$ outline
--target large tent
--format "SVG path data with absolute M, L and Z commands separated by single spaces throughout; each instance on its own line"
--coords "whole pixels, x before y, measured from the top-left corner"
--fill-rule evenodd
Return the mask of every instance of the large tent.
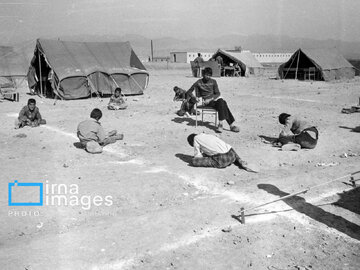
M 23 80 L 26 77 L 29 65 L 31 59 L 31 55 L 27 52 L 26 47 L 6 46 L 0 46 L 0 87 L 6 87 L 10 86 L 15 87 L 15 79 L 19 79 Z
M 330 49 L 323 48 L 319 49 L 298 49 L 287 62 L 279 66 L 279 75 L 281 79 L 297 79 L 304 80 L 308 79 L 315 80 L 322 80 L 327 81 L 348 78 L 353 78 L 355 75 L 355 68 L 335 49 Z
M 142 94 L 148 83 L 149 74 L 131 47 L 129 42 L 77 42 L 54 40 L 38 39 L 36 45 L 33 58 L 29 67 L 28 78 L 29 87 L 33 88 L 45 95 L 50 96 L 55 95 L 63 99 L 75 99 L 88 97 L 93 94 L 108 95 L 113 93 L 116 87 L 122 88 L 122 93 L 126 95 L 138 94 Z
M 223 59 L 224 65 L 228 65 L 231 63 L 238 63 L 241 69 L 241 75 L 243 76 L 252 75 L 259 76 L 257 75 L 262 75 L 264 72 L 264 68 L 256 59 L 252 54 L 250 51 L 246 51 L 228 50 L 218 49 L 212 57 L 212 58 L 216 59 L 216 57 L 220 55 Z

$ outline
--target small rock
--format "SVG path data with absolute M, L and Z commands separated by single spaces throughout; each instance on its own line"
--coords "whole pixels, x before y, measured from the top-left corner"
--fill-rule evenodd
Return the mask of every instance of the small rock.
M 20 133 L 14 136 L 15 137 L 19 138 L 23 138 L 27 137 L 27 135 L 23 133 Z
M 64 168 L 68 168 L 69 167 L 65 162 L 63 165 Z
M 232 227 L 230 226 L 227 227 L 222 229 L 222 232 L 231 232 L 232 231 Z
M 233 181 L 227 181 L 227 183 L 225 184 L 230 185 L 234 185 L 236 183 Z
M 348 157 L 347 153 L 344 153 L 340 155 L 340 158 L 347 158 Z

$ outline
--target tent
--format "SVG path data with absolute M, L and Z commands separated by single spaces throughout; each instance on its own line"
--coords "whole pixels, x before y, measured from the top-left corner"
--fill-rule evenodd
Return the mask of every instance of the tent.
M 218 51 L 211 57 L 215 59 L 220 55 L 223 59 L 224 65 L 228 66 L 231 63 L 238 63 L 241 69 L 241 75 L 244 76 L 253 75 L 258 76 L 263 74 L 264 72 L 264 68 L 256 59 L 252 54 L 250 51 L 230 50 L 226 50 L 218 49 Z
M 329 49 L 324 48 L 320 49 L 298 49 L 287 62 L 279 66 L 278 72 L 281 79 L 320 80 L 328 81 L 346 78 L 353 78 L 355 75 L 355 68 L 335 49 Z
M 27 74 L 28 68 L 31 58 L 30 54 L 27 52 L 25 47 L 5 46 L 0 46 L 0 87 L 11 87 L 16 87 L 15 83 L 15 79 L 21 79 L 21 80 L 25 79 Z
M 28 74 L 28 79 L 29 87 L 34 88 L 38 91 L 47 96 L 56 96 L 62 99 L 76 99 L 89 97 L 94 93 L 98 95 L 109 95 L 113 93 L 116 87 L 122 88 L 122 93 L 126 95 L 142 94 L 148 83 L 149 74 L 131 47 L 130 42 L 77 42 L 54 40 L 38 39 L 36 45 L 29 69 Z

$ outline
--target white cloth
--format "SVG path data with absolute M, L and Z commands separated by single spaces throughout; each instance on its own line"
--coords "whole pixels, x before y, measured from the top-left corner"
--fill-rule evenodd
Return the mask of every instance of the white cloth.
M 223 141 L 219 138 L 213 135 L 209 134 L 201 133 L 203 134 L 199 134 L 194 137 L 194 157 L 200 157 L 204 156 L 201 154 L 207 154 L 205 155 L 212 156 L 218 154 L 223 154 L 229 152 L 232 147 L 228 144 Z

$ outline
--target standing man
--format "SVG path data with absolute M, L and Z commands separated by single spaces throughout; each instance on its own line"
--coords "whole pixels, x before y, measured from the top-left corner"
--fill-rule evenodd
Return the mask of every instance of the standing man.
M 233 164 L 234 164 L 247 171 L 252 172 L 258 172 L 258 169 L 253 166 L 249 165 L 246 161 L 242 160 L 231 146 L 223 141 L 219 138 L 213 135 L 209 134 L 201 133 L 203 134 L 193 134 L 189 135 L 187 139 L 190 146 L 194 147 L 194 157 L 191 163 L 194 167 L 207 167 L 224 168 Z
M 197 70 L 197 77 L 200 77 L 201 75 L 201 66 L 204 62 L 204 60 L 201 55 L 201 53 L 198 53 L 198 55 L 194 60 L 195 66 Z
M 234 132 L 240 132 L 239 128 L 234 124 L 235 120 L 225 100 L 220 97 L 220 92 L 216 80 L 211 78 L 212 74 L 212 69 L 207 66 L 204 70 L 203 78 L 195 82 L 187 92 L 190 96 L 195 89 L 196 96 L 203 98 L 204 104 L 215 109 L 218 113 L 219 117 L 219 125 L 217 128 L 216 132 L 220 133 L 223 132 L 223 121 L 226 120 L 230 127 L 230 130 Z

